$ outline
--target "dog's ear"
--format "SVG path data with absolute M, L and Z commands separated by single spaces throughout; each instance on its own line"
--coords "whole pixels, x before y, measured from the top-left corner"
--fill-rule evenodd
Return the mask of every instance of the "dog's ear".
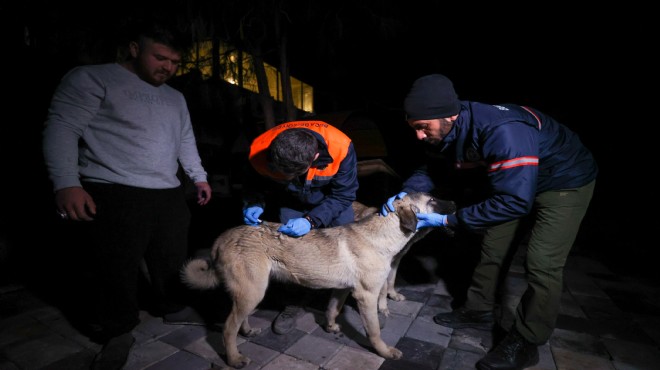
M 401 207 L 397 212 L 399 216 L 400 220 L 400 226 L 402 230 L 406 233 L 412 232 L 416 231 L 417 225 L 418 220 L 416 214 L 420 211 L 419 208 L 414 205 L 409 206 L 411 207 Z

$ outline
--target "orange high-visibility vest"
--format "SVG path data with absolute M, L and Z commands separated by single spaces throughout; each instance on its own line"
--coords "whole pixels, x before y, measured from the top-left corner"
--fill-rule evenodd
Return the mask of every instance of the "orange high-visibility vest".
M 269 146 L 276 136 L 284 130 L 296 128 L 302 128 L 317 132 L 323 137 L 326 143 L 328 152 L 333 161 L 323 167 L 319 168 L 312 166 L 307 173 L 306 183 L 310 183 L 314 180 L 325 182 L 329 181 L 338 171 L 342 161 L 347 155 L 351 141 L 351 139 L 338 129 L 328 123 L 321 121 L 294 121 L 281 124 L 270 129 L 256 138 L 251 144 L 249 158 L 250 162 L 257 172 L 266 177 L 277 180 L 284 180 L 284 176 L 270 168 L 267 161 L 267 154 Z

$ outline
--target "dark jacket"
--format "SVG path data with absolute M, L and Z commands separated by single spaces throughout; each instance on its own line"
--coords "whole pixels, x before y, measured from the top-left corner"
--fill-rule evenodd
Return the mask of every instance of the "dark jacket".
M 477 102 L 461 101 L 461 110 L 453 128 L 440 145 L 439 151 L 459 170 L 481 168 L 485 174 L 484 178 L 488 183 L 489 197 L 482 201 L 462 208 L 454 215 L 448 215 L 449 226 L 462 225 L 470 229 L 481 229 L 518 218 L 527 214 L 531 211 L 536 194 L 551 190 L 570 189 L 586 185 L 597 177 L 598 167 L 591 153 L 582 143 L 575 133 L 552 118 L 534 109 L 511 104 L 489 105 Z M 432 191 L 436 185 L 425 166 L 416 171 L 403 185 L 403 191 Z
M 295 121 L 279 125 L 265 132 L 255 139 L 251 145 L 250 162 L 254 170 L 262 176 L 270 180 L 269 188 L 285 192 L 296 204 L 287 205 L 293 208 L 299 205 L 308 209 L 305 213 L 312 219 L 317 227 L 329 226 L 335 219 L 352 206 L 352 202 L 355 200 L 358 187 L 357 172 L 357 157 L 351 139 L 338 129 L 322 121 Z M 313 163 L 304 180 L 284 181 L 278 179 L 278 175 L 269 168 L 267 160 L 267 149 L 274 138 L 284 129 L 302 129 L 309 130 L 317 139 L 319 143 L 319 156 Z M 263 198 L 252 186 L 253 191 L 248 190 L 245 201 L 247 205 L 258 204 L 265 206 Z

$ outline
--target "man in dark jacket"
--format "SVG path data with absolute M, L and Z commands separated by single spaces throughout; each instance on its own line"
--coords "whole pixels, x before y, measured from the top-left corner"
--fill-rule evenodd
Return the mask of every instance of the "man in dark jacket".
M 592 154 L 581 142 L 576 134 L 552 118 L 535 109 L 511 104 L 492 105 L 468 101 L 459 101 L 451 81 L 441 74 L 423 76 L 415 81 L 404 102 L 408 123 L 414 130 L 418 139 L 426 143 L 435 153 L 428 165 L 417 170 L 404 183 L 402 192 L 390 198 L 381 211 L 383 215 L 392 210 L 391 203 L 409 191 L 435 191 L 436 183 L 428 171 L 431 162 L 445 159 L 451 162 L 456 172 L 480 169 L 484 185 L 474 184 L 477 188 L 486 189 L 488 194 L 479 200 L 461 207 L 454 215 L 419 214 L 418 227 L 448 226 L 483 233 L 480 260 L 473 273 L 465 304 L 452 312 L 434 316 L 435 323 L 452 328 L 490 328 L 493 324 L 498 283 L 506 273 L 505 262 L 507 254 L 520 243 L 522 222 L 529 214 L 533 219 L 527 247 L 526 274 L 528 286 L 516 309 L 514 322 L 507 335 L 493 350 L 477 363 L 478 369 L 521 369 L 538 363 L 538 346 L 548 340 L 554 328 L 560 305 L 563 268 L 591 199 L 598 169 Z
M 261 222 L 260 218 L 264 211 L 267 199 L 276 204 L 279 221 L 283 223 L 279 231 L 293 237 L 302 237 L 314 228 L 337 226 L 353 222 L 354 218 L 352 203 L 355 199 L 358 187 L 357 172 L 357 158 L 351 139 L 338 129 L 323 121 L 294 121 L 279 125 L 263 133 L 251 143 L 249 159 L 254 174 L 270 180 L 265 183 L 257 178 L 247 181 L 243 207 L 244 222 L 249 225 L 256 225 Z M 288 305 L 274 321 L 273 330 L 280 335 L 294 328 L 296 318 L 305 312 L 297 305 Z M 309 301 L 310 295 L 306 294 L 301 299 L 303 303 Z

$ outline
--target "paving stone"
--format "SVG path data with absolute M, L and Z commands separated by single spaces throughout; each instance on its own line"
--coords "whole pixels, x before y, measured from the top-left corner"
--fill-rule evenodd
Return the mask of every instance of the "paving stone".
M 395 345 L 406 333 L 408 331 L 413 320 L 411 317 L 404 316 L 393 314 L 388 317 L 387 322 L 385 326 L 381 331 L 381 337 L 386 344 L 390 345 Z
M 131 350 L 127 363 L 124 370 L 140 370 L 157 363 L 179 351 L 179 349 L 168 344 L 158 341 L 151 341 L 151 342 L 140 344 L 136 343 Z
M 275 358 L 263 367 L 260 369 L 263 370 L 318 370 L 320 366 L 308 362 L 285 354 L 281 354 Z
M 447 348 L 443 354 L 442 360 L 437 370 L 474 370 L 476 362 L 484 356 L 476 353 L 460 350 L 459 349 Z
M 658 368 L 657 365 L 660 364 L 660 351 L 657 345 L 653 344 L 644 344 L 637 342 L 632 342 L 619 339 L 615 340 L 607 338 L 603 338 L 603 342 L 614 361 L 634 365 L 642 369 L 647 369 Z
M 423 306 L 423 303 L 412 300 L 394 301 L 390 300 L 388 303 L 388 306 L 391 313 L 409 317 L 413 318 L 416 316 Z
M 215 365 L 222 366 L 226 366 L 225 360 L 226 358 L 226 352 L 221 333 L 209 333 L 207 337 L 200 338 L 194 342 L 184 347 L 185 350 L 207 360 Z M 240 346 L 240 345 L 246 341 L 239 337 L 236 344 Z
M 413 321 L 405 335 L 406 337 L 435 344 L 443 347 L 447 347 L 449 343 L 452 329 L 441 326 L 424 319 L 418 318 Z
M 144 370 L 180 370 L 185 368 L 187 370 L 205 370 L 209 369 L 211 365 L 208 361 L 185 351 L 178 351 L 154 365 L 144 368 Z
M 602 340 L 596 335 L 561 329 L 556 328 L 553 332 L 549 342 L 551 346 L 561 348 L 575 352 L 593 355 L 605 358 L 609 358 L 609 354 Z
M 343 345 L 339 343 L 316 336 L 306 336 L 294 344 L 285 351 L 285 353 L 298 359 L 306 360 L 308 362 L 321 365 L 325 363 L 336 354 Z
M 398 293 L 403 295 L 406 297 L 405 301 L 418 302 L 424 304 L 430 297 L 433 293 L 432 287 L 429 286 L 425 289 L 419 290 L 421 289 L 414 289 L 411 285 L 400 289 L 397 289 Z M 397 302 L 390 299 L 387 300 L 390 302 Z
M 5 357 L 22 368 L 29 369 L 41 369 L 48 365 L 61 360 L 69 356 L 75 355 L 82 351 L 88 350 L 76 343 L 55 333 L 49 333 L 29 340 L 13 343 L 3 348 L 2 351 Z
M 404 364 L 409 365 L 415 365 L 414 369 L 434 369 L 439 365 L 446 347 L 442 345 L 436 344 L 429 341 L 420 340 L 409 337 L 402 337 L 395 347 L 403 352 L 403 357 L 399 360 L 385 360 L 383 365 L 388 364 L 388 367 L 394 369 L 398 368 L 402 370 Z
M 334 357 L 329 360 L 323 368 L 326 370 L 346 370 L 350 369 L 369 370 L 377 370 L 384 361 L 384 358 L 376 354 L 358 350 L 357 349 L 345 346 L 340 349 Z
M 171 345 L 178 348 L 182 348 L 195 341 L 202 337 L 206 336 L 208 331 L 205 327 L 201 326 L 196 326 L 188 325 L 161 337 L 159 340 L 163 342 Z
M 531 368 L 533 369 L 542 370 L 558 370 L 551 350 L 551 346 L 547 343 L 538 347 L 539 356 L 539 360 L 538 364 Z
M 564 284 L 573 295 L 578 296 L 583 296 L 603 298 L 608 298 L 605 292 L 585 273 L 581 271 L 569 270 L 564 270 Z
M 244 355 L 248 357 L 251 361 L 249 365 L 242 369 L 258 369 L 266 364 L 276 357 L 280 355 L 280 351 L 277 351 L 259 344 L 252 342 L 248 341 L 238 346 L 239 352 Z
M 249 341 L 269 348 L 279 352 L 283 352 L 305 335 L 306 333 L 294 328 L 290 332 L 283 334 L 277 334 L 271 331 L 265 330 L 253 337 L 245 338 Z
M 325 319 L 324 314 L 316 312 L 307 312 L 297 319 L 296 323 L 295 328 L 308 334 L 312 332 L 317 329 L 321 325 L 325 325 Z
M 616 370 L 612 364 L 606 359 L 592 355 L 580 353 L 557 347 L 552 347 L 551 351 L 556 364 L 557 369 L 566 370 L 580 370 L 589 369 Z

